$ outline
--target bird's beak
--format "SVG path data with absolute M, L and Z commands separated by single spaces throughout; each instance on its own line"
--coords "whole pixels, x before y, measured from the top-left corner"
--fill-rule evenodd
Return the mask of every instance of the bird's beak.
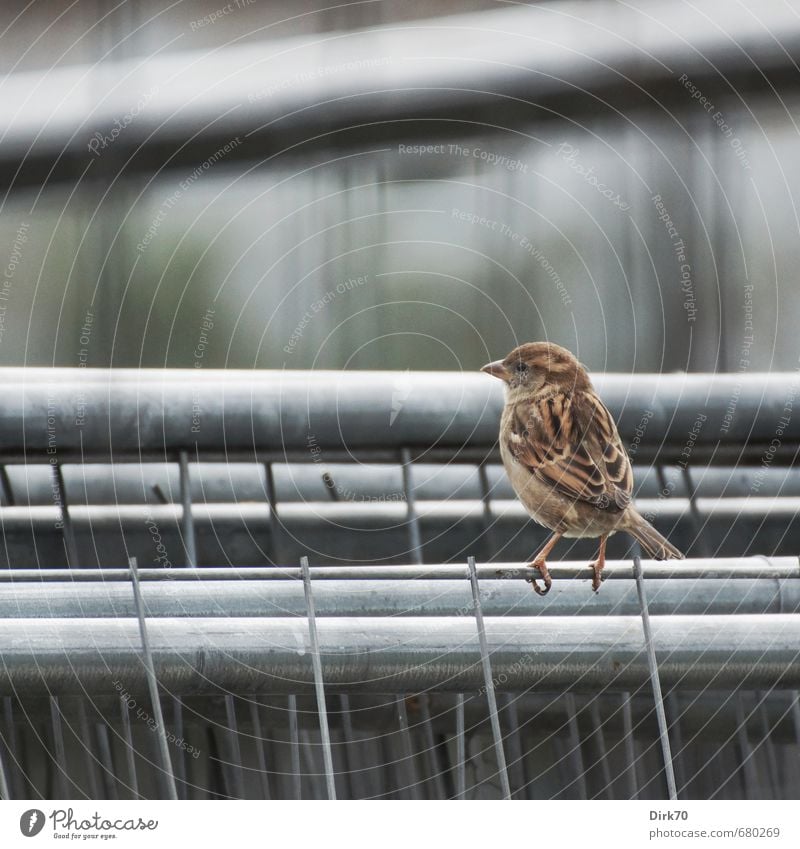
M 487 364 L 481 368 L 481 371 L 500 379 L 506 381 L 508 380 L 509 376 L 508 372 L 502 360 L 498 360 Z

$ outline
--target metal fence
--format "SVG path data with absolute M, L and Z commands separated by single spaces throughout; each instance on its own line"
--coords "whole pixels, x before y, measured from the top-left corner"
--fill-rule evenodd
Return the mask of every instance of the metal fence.
M 638 506 L 690 556 L 683 563 L 641 563 L 620 535 L 599 594 L 590 592 L 590 543 L 564 543 L 551 567 L 555 587 L 545 600 L 531 592 L 523 567 L 544 537 L 517 505 L 500 468 L 495 443 L 502 399 L 498 386 L 481 375 L 360 373 L 25 371 L 0 372 L 5 396 L 0 426 L 4 568 L 0 573 L 1 793 L 16 798 L 237 797 L 542 798 L 797 797 L 800 784 L 799 568 L 794 532 L 800 484 L 792 466 L 800 446 L 800 424 L 790 415 L 798 376 L 599 376 L 596 383 L 617 419 L 635 466 Z

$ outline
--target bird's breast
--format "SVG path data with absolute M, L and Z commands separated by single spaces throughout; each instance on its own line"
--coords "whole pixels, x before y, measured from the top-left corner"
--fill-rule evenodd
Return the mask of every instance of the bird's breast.
M 614 533 L 622 520 L 624 513 L 602 511 L 587 503 L 568 497 L 553 489 L 551 485 L 543 482 L 513 456 L 505 441 L 501 439 L 500 448 L 503 464 L 515 493 L 529 514 L 536 522 L 553 531 L 557 531 L 570 538 L 595 537 L 605 534 Z

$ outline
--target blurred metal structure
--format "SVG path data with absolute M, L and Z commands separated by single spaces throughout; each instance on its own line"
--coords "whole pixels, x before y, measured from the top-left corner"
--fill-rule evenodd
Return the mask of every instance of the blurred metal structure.
M 15 274 L 2 362 L 71 365 L 303 367 L 461 367 L 486 343 L 496 357 L 515 339 L 547 336 L 575 349 L 595 370 L 702 371 L 792 368 L 796 360 L 794 329 L 800 296 L 790 282 L 800 259 L 796 205 L 799 20 L 792 2 L 765 0 L 753 11 L 716 0 L 629 3 L 600 0 L 523 4 L 370 2 L 291 14 L 284 4 L 248 5 L 210 26 L 200 25 L 210 2 L 182 8 L 150 2 L 117 4 L 86 24 L 84 37 L 41 59 L 40 37 L 16 38 L 27 17 L 7 11 L 7 69 L 0 91 L 16 107 L 0 116 L 0 175 L 4 188 L 2 228 Z M 292 333 L 313 305 L 353 278 L 363 283 L 327 304 L 292 342 Z M 203 317 L 210 308 L 215 329 L 201 359 L 195 356 Z M 55 21 L 88 14 L 45 2 Z M 743 359 L 745 307 L 755 331 Z M 685 262 L 675 263 L 678 244 L 686 248 Z
M 313 150 L 350 149 L 387 142 L 452 140 L 453 130 L 447 122 L 459 122 L 462 141 L 484 134 L 481 125 L 521 129 L 538 122 L 583 114 L 601 101 L 607 104 L 647 107 L 655 96 L 662 107 L 685 101 L 686 91 L 673 84 L 677 67 L 710 95 L 724 89 L 745 92 L 763 87 L 764 75 L 794 77 L 791 56 L 800 51 L 800 22 L 790 5 L 768 0 L 760 8 L 773 31 L 741 7 L 726 7 L 726 39 L 720 38 L 720 2 L 705 0 L 690 10 L 681 4 L 646 3 L 640 11 L 628 10 L 627 23 L 638 28 L 636 49 L 606 25 L 610 14 L 624 15 L 626 10 L 603 1 L 575 4 L 541 4 L 417 22 L 413 25 L 343 33 L 324 39 L 275 40 L 267 47 L 238 45 L 215 51 L 168 53 L 144 63 L 139 59 L 67 68 L 47 73 L 47 96 L 0 118 L 3 148 L 0 154 L 0 176 L 19 185 L 99 169 L 99 152 L 108 151 L 130 176 L 140 170 L 151 175 L 157 168 L 184 169 L 236 138 L 229 161 L 279 156 L 308 157 Z M 5 79 L 6 96 L 18 102 L 43 83 L 31 74 Z M 117 123 L 130 107 L 129 90 L 151 93 L 135 118 L 120 132 Z M 93 150 L 87 139 L 104 137 L 115 140 Z M 780 32 L 782 50 L 775 50 L 774 32 Z M 443 33 L 458 32 L 458 39 L 443 39 Z
M 169 796 L 173 786 L 178 798 L 382 797 L 647 798 L 690 797 L 795 797 L 800 791 L 800 613 L 800 568 L 792 532 L 800 495 L 792 464 L 800 447 L 800 422 L 780 423 L 797 375 L 597 377 L 635 463 L 640 507 L 659 508 L 654 521 L 691 555 L 687 562 L 643 563 L 639 579 L 624 538 L 599 593 L 593 595 L 581 545 L 557 550 L 553 592 L 543 600 L 529 590 L 524 566 L 542 537 L 515 506 L 498 464 L 495 441 L 502 395 L 483 375 L 406 374 L 402 406 L 396 402 L 397 374 L 40 371 L 0 372 L 5 401 L 0 419 L 5 567 L 0 573 L 0 700 L 0 793 L 15 798 Z M 139 559 L 135 575 L 122 555 Z

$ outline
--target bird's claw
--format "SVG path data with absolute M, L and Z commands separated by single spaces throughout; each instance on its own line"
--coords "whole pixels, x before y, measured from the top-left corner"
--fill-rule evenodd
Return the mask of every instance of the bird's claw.
M 599 566 L 597 562 L 590 563 L 590 565 L 593 570 L 592 584 L 592 588 L 595 593 L 598 592 L 602 582 L 601 571 L 602 567 Z
M 531 583 L 532 587 L 537 594 L 544 597 L 550 590 L 552 586 L 552 579 L 545 563 L 533 561 L 528 567 L 538 569 L 544 584 L 544 588 L 540 587 L 535 577 L 531 575 L 525 579 Z
M 551 588 L 552 584 L 552 580 L 549 576 L 544 579 L 544 588 L 540 588 L 535 579 L 531 579 L 532 586 L 534 590 L 538 595 L 543 596 L 547 595 Z

